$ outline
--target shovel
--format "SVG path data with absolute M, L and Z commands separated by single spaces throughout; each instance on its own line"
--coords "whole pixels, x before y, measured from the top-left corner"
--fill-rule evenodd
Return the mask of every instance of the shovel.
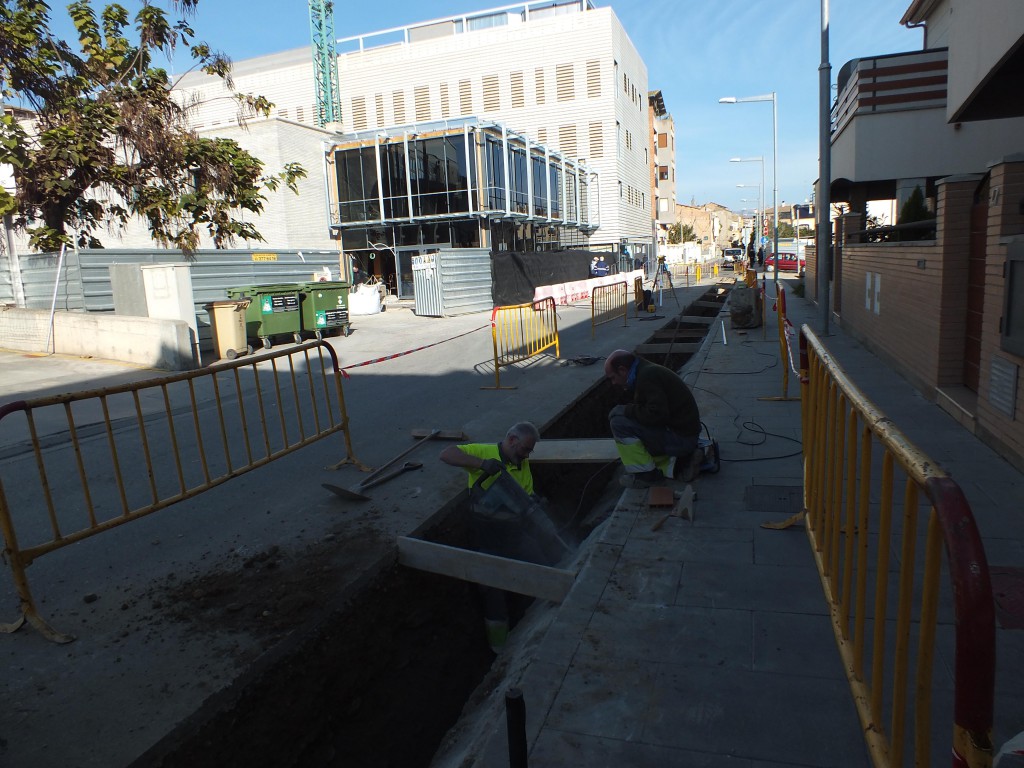
M 441 429 L 433 429 L 417 441 L 410 447 L 400 453 L 381 466 L 360 482 L 356 488 L 362 489 L 370 487 L 411 469 L 420 468 L 417 464 L 408 462 L 397 472 L 381 477 L 382 472 L 428 441 L 436 437 L 441 433 Z M 360 501 L 367 501 L 371 498 L 354 489 L 346 489 L 332 484 L 322 483 L 322 487 L 345 499 Z
M 386 474 L 381 475 L 359 487 L 366 489 L 386 482 L 406 472 L 422 468 L 422 463 L 418 462 L 405 462 L 402 466 L 397 468 Z M 341 498 L 349 500 L 364 501 L 371 500 L 369 497 L 355 490 L 344 488 L 330 484 L 323 483 L 322 487 L 334 493 Z

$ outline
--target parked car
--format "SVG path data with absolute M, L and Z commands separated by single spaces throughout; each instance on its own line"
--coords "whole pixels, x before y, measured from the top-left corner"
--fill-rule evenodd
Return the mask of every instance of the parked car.
M 791 272 L 804 273 L 806 266 L 806 260 L 802 254 L 798 261 L 796 253 L 783 252 L 779 252 L 779 272 Z M 766 271 L 774 271 L 775 267 L 775 258 L 773 254 L 766 257 L 764 265 Z
M 742 248 L 726 248 L 723 252 L 723 260 L 727 263 L 732 263 L 738 261 L 742 261 L 744 258 L 744 252 Z

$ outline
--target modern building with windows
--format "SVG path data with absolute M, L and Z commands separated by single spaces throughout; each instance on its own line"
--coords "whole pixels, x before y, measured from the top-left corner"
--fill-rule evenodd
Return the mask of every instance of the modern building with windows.
M 315 203 L 323 212 L 323 228 L 346 253 L 381 255 L 398 262 L 398 251 L 432 246 L 485 248 L 493 252 L 587 246 L 618 251 L 626 243 L 634 253 L 651 247 L 653 211 L 646 66 L 610 7 L 595 8 L 589 0 L 544 0 L 426 21 L 336 41 L 341 121 L 325 126 L 333 135 L 322 144 L 325 180 L 323 198 Z M 307 48 L 236 62 L 233 91 L 259 93 L 275 104 L 275 119 L 314 125 L 317 112 L 314 64 Z M 214 131 L 239 123 L 234 106 L 220 80 L 194 72 L 180 81 L 184 97 L 196 103 L 195 128 Z

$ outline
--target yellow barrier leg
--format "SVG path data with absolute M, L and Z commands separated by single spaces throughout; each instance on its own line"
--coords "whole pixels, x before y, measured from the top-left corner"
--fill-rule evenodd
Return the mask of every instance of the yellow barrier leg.
M 22 616 L 11 624 L 0 624 L 0 633 L 15 633 L 26 621 L 48 640 L 61 644 L 68 643 L 74 640 L 75 636 L 61 633 L 52 628 L 37 612 L 31 592 L 25 570 L 27 564 L 24 559 L 18 545 L 5 494 L 2 485 L 0 485 L 0 523 L 6 544 L 4 554 L 9 562 L 14 582 L 19 596 Z

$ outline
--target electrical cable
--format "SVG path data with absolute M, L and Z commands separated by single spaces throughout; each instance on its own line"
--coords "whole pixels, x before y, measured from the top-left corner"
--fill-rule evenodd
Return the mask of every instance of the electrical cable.
M 603 463 L 590 477 L 584 485 L 579 495 L 579 501 L 572 515 L 560 529 L 558 529 L 559 533 L 565 532 L 578 516 L 581 510 L 586 491 L 592 481 L 599 475 L 609 467 L 620 461 L 616 459 Z

